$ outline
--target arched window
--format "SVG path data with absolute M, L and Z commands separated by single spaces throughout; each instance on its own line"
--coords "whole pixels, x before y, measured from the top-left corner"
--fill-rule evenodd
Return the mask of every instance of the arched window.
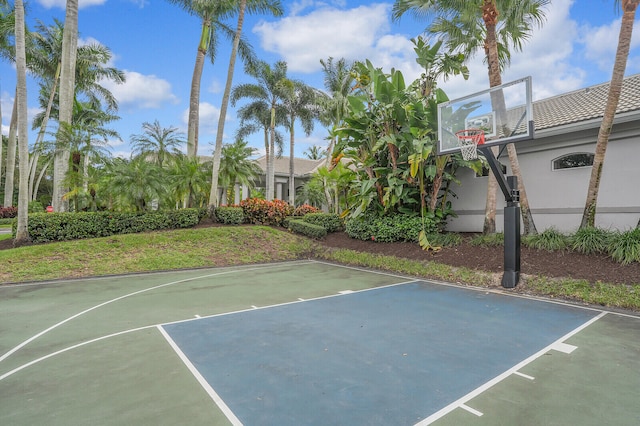
M 594 154 L 590 153 L 570 153 L 572 154 L 567 154 L 552 160 L 552 170 L 558 170 L 574 168 L 585 167 L 589 167 L 593 165 L 594 158 Z

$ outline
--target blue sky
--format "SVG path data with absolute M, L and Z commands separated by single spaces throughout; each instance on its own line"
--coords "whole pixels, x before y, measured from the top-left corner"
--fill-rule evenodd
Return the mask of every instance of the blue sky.
M 189 93 L 201 22 L 166 0 L 80 0 L 79 23 L 81 43 L 97 42 L 109 47 L 114 56 L 112 65 L 126 72 L 126 85 L 107 85 L 119 101 L 121 119 L 110 126 L 120 133 L 121 140 L 111 140 L 112 154 L 128 157 L 130 153 L 129 138 L 142 132 L 142 123 L 157 120 L 165 127 L 177 127 L 186 133 Z M 415 61 L 410 39 L 420 35 L 428 23 L 407 16 L 393 23 L 390 16 L 392 2 L 371 2 L 360 0 L 284 0 L 285 13 L 284 17 L 248 16 L 243 29 L 260 58 L 270 63 L 280 60 L 287 61 L 290 76 L 318 88 L 323 88 L 320 60 L 330 57 L 352 60 L 370 59 L 375 66 L 388 70 L 393 67 L 402 71 L 407 81 L 413 80 L 421 72 Z M 534 99 L 540 99 L 608 81 L 612 70 L 621 16 L 610 0 L 552 0 L 546 11 L 547 21 L 524 46 L 524 52 L 513 54 L 511 66 L 503 75 L 504 82 L 532 75 Z M 202 80 L 199 155 L 211 155 L 218 121 L 220 104 L 229 60 L 229 43 L 223 40 L 215 63 L 206 62 Z M 456 77 L 440 85 L 451 99 L 489 88 L 486 68 L 479 53 L 469 63 L 471 75 L 468 82 Z M 50 25 L 55 17 L 64 22 L 65 0 L 31 0 L 26 14 L 32 27 L 36 19 Z M 15 67 L 3 61 L 0 65 L 0 92 L 2 96 L 2 133 L 7 134 L 15 84 Z M 299 130 L 296 137 L 296 157 L 313 145 L 326 146 L 327 131 L 318 123 L 313 134 L 307 137 Z M 640 23 L 636 22 L 631 51 L 627 67 L 627 75 L 640 73 Z M 225 126 L 225 143 L 232 142 L 238 123 L 231 108 Z M 37 113 L 37 84 L 29 79 L 28 86 L 30 115 Z M 240 60 L 236 65 L 234 84 L 251 81 L 242 73 L 243 65 Z M 251 146 L 264 151 L 262 136 L 258 134 L 248 138 Z

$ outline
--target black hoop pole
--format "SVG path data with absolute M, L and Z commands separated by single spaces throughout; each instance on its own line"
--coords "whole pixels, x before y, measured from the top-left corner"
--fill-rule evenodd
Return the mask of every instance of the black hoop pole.
M 504 210 L 504 271 L 502 279 L 502 286 L 506 288 L 513 288 L 518 285 L 521 265 L 521 244 L 520 221 L 521 213 L 519 203 L 519 195 L 517 177 L 513 176 L 506 177 L 502 172 L 501 168 L 490 147 L 484 146 L 477 147 L 484 155 L 504 195 L 507 204 Z

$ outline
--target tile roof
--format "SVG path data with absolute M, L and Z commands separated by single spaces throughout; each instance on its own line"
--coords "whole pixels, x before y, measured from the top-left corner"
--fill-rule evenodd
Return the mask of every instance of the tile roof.
M 299 158 L 294 158 L 294 170 L 296 176 L 303 176 L 315 171 L 317 167 L 324 165 L 326 159 L 314 160 Z M 289 157 L 284 156 L 279 158 L 275 158 L 275 175 L 284 175 L 288 176 L 289 172 Z M 266 172 L 266 156 L 261 156 L 256 160 L 261 169 Z
M 533 102 L 533 113 L 536 130 L 571 124 L 598 118 L 603 116 L 609 88 L 609 82 L 582 89 Z M 640 111 L 640 73 L 625 78 L 617 110 L 617 114 L 634 111 Z

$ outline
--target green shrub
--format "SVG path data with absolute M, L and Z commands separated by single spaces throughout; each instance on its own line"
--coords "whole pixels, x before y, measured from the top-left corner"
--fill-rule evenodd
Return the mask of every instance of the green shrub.
M 10 225 L 14 223 L 16 219 L 14 218 L 0 218 L 0 225 Z
M 31 240 L 38 243 L 43 242 L 68 240 L 101 237 L 117 234 L 133 233 L 147 231 L 193 227 L 199 222 L 199 214 L 198 209 L 183 209 L 177 210 L 142 213 L 100 212 L 52 213 L 36 213 L 29 215 L 28 230 Z
M 319 239 L 324 238 L 327 234 L 327 230 L 322 226 L 310 223 L 303 220 L 297 219 L 288 219 L 288 229 L 293 232 L 307 236 L 312 238 Z
M 243 209 L 239 207 L 218 207 L 215 211 L 215 216 L 218 222 L 225 224 L 234 225 L 242 224 L 244 221 L 244 216 Z
M 635 228 L 635 229 L 622 232 L 617 232 L 612 235 L 609 242 L 608 251 L 609 254 L 613 259 L 615 261 L 625 265 L 635 262 L 640 262 L 640 228 Z
M 351 238 L 383 242 L 406 241 L 417 242 L 419 233 L 422 229 L 422 219 L 418 216 L 411 216 L 399 214 L 379 217 L 372 213 L 366 213 L 355 218 L 350 218 L 346 223 L 345 230 Z M 425 230 L 427 234 L 434 233 L 437 231 L 438 224 L 437 220 L 432 220 L 426 219 Z
M 45 211 L 45 209 L 43 205 L 38 201 L 30 201 L 28 204 L 28 213 L 40 213 Z
M 294 210 L 293 215 L 294 216 L 305 216 L 306 214 L 313 213 L 319 213 L 320 211 L 319 209 L 313 206 L 306 204 L 302 204 L 304 205 L 299 206 Z
M 541 249 L 549 251 L 562 250 L 569 246 L 569 238 L 565 235 L 553 228 L 549 228 L 539 234 L 527 236 L 522 239 L 522 243 L 530 248 Z
M 339 215 L 334 213 L 321 213 L 309 213 L 303 216 L 302 220 L 309 223 L 321 226 L 326 229 L 327 233 L 335 232 L 343 229 L 343 222 Z
M 284 220 L 287 216 L 291 216 L 293 212 L 293 207 L 281 200 L 266 201 L 266 200 L 255 198 L 251 198 L 240 201 L 240 206 L 243 210 L 245 220 L 249 223 L 263 225 L 273 225 L 282 226 Z
M 492 233 L 494 234 L 483 235 L 479 235 L 475 236 L 470 240 L 470 244 L 474 246 L 487 247 L 495 247 L 500 246 L 504 244 L 504 233 Z
M 611 233 L 602 229 L 594 227 L 587 227 L 580 229 L 570 237 L 570 248 L 575 251 L 586 254 L 606 253 L 609 242 L 612 237 Z

